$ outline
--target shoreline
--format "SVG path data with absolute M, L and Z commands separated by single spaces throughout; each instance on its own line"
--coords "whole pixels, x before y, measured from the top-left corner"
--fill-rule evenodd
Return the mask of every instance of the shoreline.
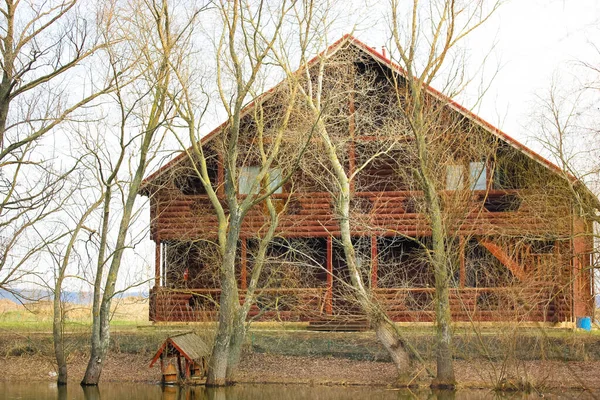
M 361 361 L 329 357 L 288 356 L 256 353 L 248 353 L 241 360 L 237 384 L 300 385 L 393 388 L 396 372 L 392 363 L 379 361 Z M 458 384 L 457 389 L 471 389 L 492 390 L 494 386 L 494 370 L 505 368 L 512 372 L 508 376 L 525 376 L 536 390 L 588 390 L 600 387 L 600 361 L 533 361 L 519 362 L 514 366 L 492 363 L 457 360 L 455 366 Z M 159 367 L 147 368 L 152 355 L 114 353 L 109 356 L 103 371 L 101 383 L 124 383 L 159 384 L 161 375 Z M 0 381 L 13 383 L 26 382 L 53 382 L 55 378 L 51 357 L 37 355 L 6 356 L 0 358 L 0 368 L 3 372 Z M 69 383 L 78 385 L 88 360 L 82 353 L 69 359 Z M 422 374 L 416 378 L 414 383 L 421 389 L 428 388 L 431 379 Z M 518 384 L 518 378 L 514 378 L 514 382 Z

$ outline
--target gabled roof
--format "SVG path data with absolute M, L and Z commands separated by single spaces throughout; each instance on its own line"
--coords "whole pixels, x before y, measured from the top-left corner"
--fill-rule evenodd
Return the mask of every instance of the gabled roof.
M 499 139 L 551 171 L 569 179 L 572 183 L 582 183 L 572 175 L 502 131 L 439 91 L 427 85 L 425 90 L 431 95 Z M 330 57 L 339 50 L 348 46 L 353 46 L 371 57 L 381 65 L 391 69 L 405 78 L 407 74 L 403 68 L 389 59 L 384 55 L 349 34 L 347 34 L 299 69 L 296 73 L 301 72 L 317 63 L 323 57 Z M 139 193 L 144 193 L 149 183 L 158 178 L 167 171 L 187 158 L 187 153 L 183 150 L 179 155 L 150 175 L 142 183 Z M 248 114 L 257 102 L 267 100 L 281 84 L 281 83 L 256 98 L 242 110 L 242 117 Z M 211 140 L 227 126 L 227 120 L 201 139 L 199 143 L 203 145 Z
M 199 336 L 194 333 L 185 333 L 168 337 L 159 349 L 153 358 L 149 367 L 153 366 L 160 356 L 167 348 L 168 344 L 172 346 L 184 357 L 189 361 L 200 361 L 201 358 L 205 357 L 209 357 L 211 353 L 209 348 Z

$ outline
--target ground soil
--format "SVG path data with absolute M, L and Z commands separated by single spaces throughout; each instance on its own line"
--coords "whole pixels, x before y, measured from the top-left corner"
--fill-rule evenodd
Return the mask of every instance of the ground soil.
M 245 356 L 241 363 L 238 379 L 239 383 L 299 383 L 341 385 L 369 385 L 394 386 L 395 370 L 391 363 L 385 362 L 360 361 L 335 358 L 283 356 L 252 353 Z M 580 362 L 529 361 L 519 365 L 519 376 L 524 377 L 538 389 L 561 388 L 581 388 L 588 389 L 600 387 L 600 361 Z M 135 354 L 111 354 L 106 361 L 102 377 L 102 382 L 134 382 L 155 383 L 160 380 L 160 367 L 149 368 L 149 357 Z M 55 381 L 54 368 L 50 358 L 39 355 L 0 357 L 1 381 L 17 382 L 22 381 Z M 504 365 L 462 361 L 456 361 L 456 375 L 461 387 L 490 388 Z M 72 357 L 69 363 L 69 379 L 76 382 L 83 376 L 87 359 L 83 355 Z M 427 378 L 423 372 L 414 382 L 424 386 L 428 384 Z M 505 365 L 509 370 L 513 369 L 512 381 L 517 382 L 514 366 Z

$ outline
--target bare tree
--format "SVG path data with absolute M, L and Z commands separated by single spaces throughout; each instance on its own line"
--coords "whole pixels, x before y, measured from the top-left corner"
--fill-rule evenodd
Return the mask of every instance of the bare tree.
M 422 190 L 425 209 L 431 231 L 432 245 L 431 252 L 436 292 L 436 312 L 437 374 L 432 386 L 441 387 L 454 387 L 455 381 L 452 357 L 452 347 L 451 320 L 449 299 L 450 273 L 449 255 L 452 251 L 447 236 L 448 229 L 444 225 L 442 205 L 443 201 L 434 175 L 435 167 L 439 161 L 431 155 L 436 135 L 432 129 L 431 108 L 427 98 L 427 89 L 447 65 L 450 58 L 463 39 L 484 23 L 499 6 L 499 1 L 479 2 L 475 4 L 458 4 L 454 1 L 441 0 L 427 5 L 416 0 L 408 12 L 404 12 L 403 3 L 399 1 L 393 1 L 391 5 L 391 22 L 393 50 L 392 55 L 397 55 L 399 64 L 404 70 L 407 79 L 396 83 L 398 103 L 402 108 L 418 157 L 415 170 L 418 187 Z M 451 72 L 448 76 L 458 76 Z
M 69 217 L 76 226 L 67 230 L 63 237 L 68 241 L 63 245 L 57 242 L 45 248 L 56 265 L 54 272 L 54 281 L 51 287 L 53 294 L 53 322 L 52 326 L 53 336 L 53 343 L 58 372 L 57 377 L 57 383 L 59 386 L 67 384 L 68 378 L 68 370 L 66 349 L 65 342 L 65 333 L 66 311 L 64 307 L 63 295 L 64 283 L 69 278 L 68 269 L 73 263 L 73 253 L 77 251 L 76 246 L 81 232 L 86 230 L 88 234 L 94 234 L 85 225 L 90 217 L 102 204 L 103 196 L 100 196 L 95 202 L 88 204 L 78 196 L 74 196 L 82 203 L 70 205 L 72 211 L 77 210 L 81 215 L 72 215 L 66 210 L 70 207 L 61 207 L 61 212 Z M 81 184 L 77 184 L 68 196 L 73 196 L 75 191 L 85 192 L 85 188 Z
M 91 354 L 81 385 L 98 385 L 109 344 L 111 304 L 116 293 L 117 279 L 127 245 L 128 232 L 135 213 L 135 200 L 147 168 L 161 139 L 161 129 L 174 116 L 171 98 L 173 69 L 181 65 L 184 55 L 182 51 L 190 36 L 195 20 L 202 9 L 195 9 L 190 19 L 180 23 L 172 13 L 173 5 L 165 1 L 114 4 L 107 12 L 111 19 L 104 34 L 121 36 L 123 41 L 119 49 L 112 48 L 109 55 L 116 87 L 114 94 L 114 106 L 118 116 L 114 126 L 115 144 L 115 150 L 105 148 L 105 139 L 87 145 L 96 159 L 95 174 L 102 189 L 102 212 L 98 234 L 98 253 L 95 274 L 92 315 Z M 111 221 L 115 213 L 118 217 L 118 228 L 113 242 Z M 96 138 L 106 137 L 106 132 L 96 134 Z M 115 210 L 115 203 L 120 207 Z
M 422 211 L 427 217 L 431 238 L 430 244 L 408 235 L 407 239 L 417 242 L 433 269 L 435 279 L 438 370 L 432 386 L 443 387 L 454 387 L 451 347 L 449 289 L 451 282 L 451 271 L 457 249 L 454 239 L 448 236 L 451 231 L 447 215 L 453 213 L 464 216 L 467 208 L 443 209 L 443 204 L 468 204 L 457 199 L 469 197 L 464 191 L 456 191 L 452 199 L 442 199 L 445 168 L 456 155 L 448 151 L 457 147 L 458 136 L 451 137 L 454 129 L 462 124 L 460 116 L 455 120 L 447 110 L 447 98 L 428 95 L 429 86 L 461 39 L 485 21 L 499 5 L 494 2 L 489 9 L 480 4 L 474 7 L 460 7 L 452 2 L 441 2 L 431 7 L 414 2 L 409 18 L 408 40 L 400 39 L 400 6 L 394 1 L 391 14 L 393 41 L 404 70 L 398 70 L 387 77 L 392 87 L 390 100 L 382 104 L 374 99 L 382 88 L 371 86 L 372 82 L 356 86 L 355 60 L 342 59 L 334 54 L 341 46 L 334 46 L 330 53 L 321 54 L 316 66 L 305 70 L 306 77 L 300 86 L 302 97 L 317 123 L 317 133 L 325 158 L 318 165 L 328 164 L 331 182 L 326 184 L 333 195 L 341 245 L 343 249 L 354 299 L 369 319 L 379 338 L 391 355 L 398 369 L 400 385 L 411 381 L 409 352 L 410 346 L 379 304 L 366 282 L 352 237 L 360 223 L 352 211 L 357 178 L 361 172 L 379 159 L 392 153 L 403 163 L 398 169 L 403 170 L 411 189 L 422 193 Z M 393 125 L 387 130 L 377 126 L 382 135 L 369 146 L 360 147 L 364 152 L 359 163 L 354 156 L 356 143 L 353 135 L 357 122 L 353 114 L 354 100 L 363 95 L 363 107 L 373 101 L 380 107 L 369 115 L 377 115 L 380 121 Z M 339 132 L 342 118 L 348 124 L 350 132 Z M 428 29 L 434 33 L 421 42 L 420 35 Z M 348 105 L 349 109 L 341 109 L 336 126 L 337 108 L 339 104 Z M 332 110 L 327 110 L 327 101 L 334 105 Z M 330 117 L 318 119 L 321 114 Z
M 111 89 L 110 81 L 92 80 L 85 76 L 93 60 L 97 60 L 106 43 L 97 38 L 93 26 L 94 15 L 86 15 L 79 8 L 78 1 L 56 1 L 40 4 L 7 0 L 1 5 L 0 58 L 3 73 L 0 83 L 0 182 L 2 195 L 0 201 L 1 229 L 0 248 L 0 286 L 6 289 L 33 271 L 25 266 L 33 264 L 40 250 L 51 240 L 50 236 L 39 242 L 33 230 L 50 215 L 60 210 L 60 202 L 53 201 L 62 189 L 67 173 L 60 173 L 52 165 L 52 156 L 37 146 L 40 141 L 59 127 L 65 120 L 86 118 L 81 109 Z M 81 94 L 73 95 L 75 86 L 82 90 Z
M 182 95 L 178 105 L 178 116 L 184 121 L 192 147 L 188 150 L 187 159 L 191 161 L 190 170 L 207 198 L 216 216 L 217 221 L 215 246 L 218 250 L 218 278 L 220 290 L 219 309 L 219 323 L 209 366 L 207 384 L 216 387 L 234 382 L 242 345 L 247 331 L 246 319 L 258 296 L 266 251 L 275 235 L 280 215 L 286 208 L 285 199 L 274 200 L 271 195 L 282 190 L 297 167 L 313 132 L 311 121 L 305 122 L 303 114 L 296 114 L 298 89 L 295 80 L 285 80 L 269 93 L 254 99 L 251 107 L 244 107 L 261 89 L 268 70 L 272 69 L 274 49 L 284 45 L 283 28 L 297 1 L 285 1 L 278 4 L 248 4 L 238 1 L 221 3 L 216 9 L 224 27 L 215 43 L 218 95 L 227 115 L 227 122 L 208 138 L 202 140 L 199 133 L 200 123 L 204 108 L 195 95 L 191 70 L 177 70 L 177 76 L 182 88 Z M 252 269 L 241 305 L 236 273 L 236 256 L 242 227 L 248 214 L 263 207 L 263 217 L 252 216 L 253 220 L 260 220 L 258 227 L 250 232 L 257 240 Z M 224 172 L 222 184 L 212 175 L 210 165 L 217 156 Z

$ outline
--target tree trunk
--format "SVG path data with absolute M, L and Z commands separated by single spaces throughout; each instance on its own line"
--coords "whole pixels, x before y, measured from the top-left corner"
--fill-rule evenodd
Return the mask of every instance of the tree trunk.
M 107 354 L 110 342 L 110 336 L 109 317 L 111 304 L 110 300 L 103 299 L 98 320 L 99 327 L 97 335 L 92 334 L 92 346 L 90 356 L 84 377 L 81 383 L 82 386 L 94 386 L 98 385 L 102 372 L 104 360 Z
M 65 354 L 64 355 L 63 315 L 60 296 L 62 285 L 62 280 L 61 277 L 56 285 L 53 304 L 53 341 L 55 356 L 57 363 L 58 372 L 57 381 L 57 385 L 61 386 L 67 384 L 68 372 Z
M 331 149 L 330 156 L 341 189 L 337 201 L 338 205 L 337 210 L 342 245 L 353 288 L 359 305 L 368 318 L 380 341 L 390 355 L 396 367 L 398 374 L 398 385 L 405 386 L 410 382 L 411 362 L 403 341 L 389 319 L 385 315 L 365 287 L 361 273 L 356 260 L 355 250 L 352 243 L 350 221 L 350 183 L 339 160 Z
M 109 338 L 100 338 L 97 342 L 93 342 L 89 360 L 88 363 L 83 380 L 80 382 L 81 386 L 94 386 L 98 385 L 101 375 L 103 366 L 104 358 L 106 354 L 105 347 L 108 348 Z
M 445 242 L 445 233 L 443 228 L 442 213 L 437 193 L 429 186 L 429 196 L 425 196 L 428 201 L 431 220 L 434 273 L 436 293 L 435 299 L 436 321 L 436 355 L 437 373 L 430 387 L 444 389 L 454 389 L 456 383 L 455 379 L 451 346 L 452 336 L 450 329 L 451 319 L 449 296 L 448 246 Z
M 89 361 L 86 369 L 84 377 L 80 384 L 83 386 L 97 386 L 99 382 L 102 370 L 102 357 L 96 352 L 92 351 L 90 355 Z
M 231 349 L 231 342 L 240 309 L 239 296 L 235 274 L 235 267 L 237 244 L 239 234 L 241 217 L 233 215 L 230 218 L 229 230 L 224 250 L 223 259 L 220 271 L 221 287 L 219 318 L 219 323 L 211 357 L 209 364 L 206 386 L 223 386 L 227 385 L 227 372 Z
M 371 325 L 375 331 L 378 339 L 388 352 L 396 367 L 398 375 L 397 382 L 397 386 L 409 386 L 410 383 L 413 377 L 410 373 L 412 370 L 412 364 L 404 343 L 398 335 L 392 322 L 384 318 L 371 318 Z
M 230 340 L 230 350 L 226 373 L 226 384 L 233 384 L 235 381 L 236 375 L 239 365 L 243 345 L 246 335 L 246 328 L 245 321 L 246 313 L 241 309 L 240 309 L 233 327 L 233 331 Z

